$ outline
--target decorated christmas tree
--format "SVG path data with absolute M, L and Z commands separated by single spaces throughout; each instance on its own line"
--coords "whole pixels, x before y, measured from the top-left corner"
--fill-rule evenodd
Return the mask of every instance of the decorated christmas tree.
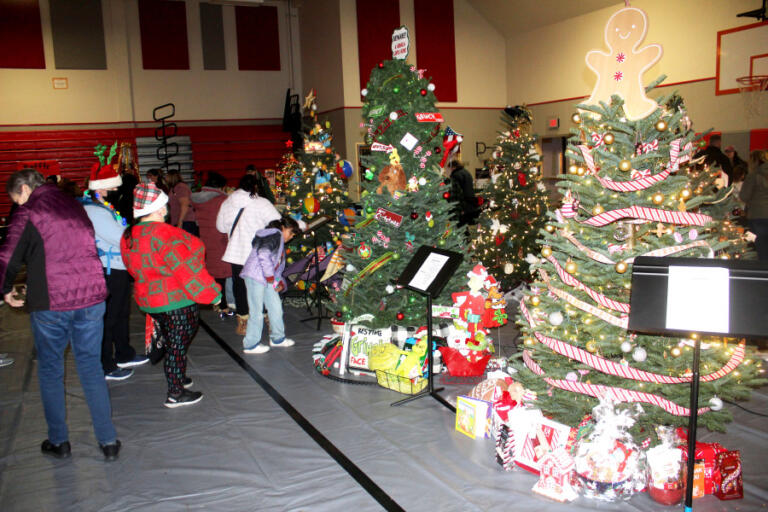
M 382 62 L 375 67 L 364 91 L 363 120 L 367 129 L 366 142 L 371 144 L 372 155 L 363 162 L 368 169 L 361 183 L 362 216 L 357 219 L 347 259 L 344 281 L 333 293 L 331 308 L 338 318 L 348 321 L 363 316 L 364 322 L 375 327 L 395 324 L 419 326 L 424 324 L 425 304 L 421 297 L 396 289 L 392 281 L 402 272 L 417 247 L 426 245 L 467 254 L 467 244 L 463 234 L 457 231 L 451 217 L 452 204 L 446 201 L 450 193 L 438 166 L 442 156 L 442 133 L 433 85 L 420 70 L 399 59 Z M 444 289 L 443 295 L 434 303 L 452 305 L 450 293 L 464 287 L 469 266 L 469 257 Z
M 694 137 L 680 110 L 669 109 L 645 96 L 639 75 L 661 56 L 661 48 L 654 44 L 637 50 L 645 32 L 646 16 L 640 9 L 624 8 L 611 18 L 604 34 L 612 52 L 590 52 L 586 60 L 599 76 L 594 93 L 573 117 L 577 123 L 567 153 L 575 163 L 559 186 L 564 196 L 562 207 L 550 214 L 542 236 L 541 258 L 532 267 L 539 277 L 521 303 L 518 321 L 526 341 L 522 356 L 516 363 L 519 378 L 525 386 L 537 392 L 536 406 L 559 421 L 575 426 L 594 408 L 598 396 L 613 395 L 625 408 L 641 403 L 643 410 L 632 432 L 637 440 L 653 439 L 655 425 L 684 425 L 688 422 L 693 340 L 637 334 L 627 331 L 633 260 L 639 256 L 727 258 L 732 240 L 718 238 L 718 221 L 699 210 L 713 197 L 695 189 L 681 168 L 691 157 Z M 763 384 L 761 363 L 744 344 L 730 338 L 702 338 L 699 424 L 721 432 L 732 415 L 723 408 L 723 400 L 747 399 L 750 386 Z M 612 36 L 619 31 L 633 35 L 625 40 Z
M 509 290 L 521 281 L 530 279 L 529 266 L 525 258 L 530 253 L 536 253 L 538 232 L 545 222 L 544 213 L 547 209 L 547 193 L 541 181 L 540 157 L 535 147 L 536 138 L 530 134 L 531 113 L 523 106 L 505 108 L 503 116 L 508 129 L 499 135 L 491 164 L 491 181 L 482 194 L 488 204 L 479 219 L 475 247 L 476 255 L 489 271 L 499 279 L 503 290 Z
M 317 230 L 317 240 L 325 252 L 338 245 L 340 235 L 349 225 L 344 212 L 348 202 L 348 194 L 346 180 L 351 174 L 351 166 L 334 152 L 331 125 L 329 121 L 321 122 L 316 115 L 316 97 L 313 89 L 306 98 L 305 109 L 308 121 L 305 131 L 303 148 L 295 148 L 295 158 L 287 158 L 283 169 L 288 183 L 286 194 L 286 211 L 288 215 L 309 225 L 319 216 L 327 216 L 332 220 Z M 313 249 L 311 240 L 299 237 L 291 243 L 291 260 L 303 258 Z

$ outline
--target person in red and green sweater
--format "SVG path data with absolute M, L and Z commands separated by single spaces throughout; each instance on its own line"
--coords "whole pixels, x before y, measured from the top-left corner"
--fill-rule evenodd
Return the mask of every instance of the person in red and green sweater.
M 121 254 L 127 270 L 135 278 L 134 293 L 139 309 L 149 314 L 154 320 L 165 343 L 165 358 L 164 367 L 169 392 L 164 406 L 171 408 L 195 404 L 202 399 L 202 393 L 189 391 L 193 381 L 185 376 L 187 351 L 199 325 L 198 304 L 217 304 L 221 297 L 221 289 L 206 269 L 204 261 L 205 249 L 200 239 L 164 222 L 167 211 L 168 196 L 153 184 L 138 184 L 134 192 L 134 223 L 126 229 L 121 242 Z

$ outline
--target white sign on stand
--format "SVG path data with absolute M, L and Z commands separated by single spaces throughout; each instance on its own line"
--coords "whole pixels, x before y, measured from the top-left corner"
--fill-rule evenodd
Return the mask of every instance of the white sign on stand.
M 406 26 L 401 26 L 392 33 L 392 58 L 395 59 L 405 60 L 408 56 L 410 43 L 408 30 Z
M 729 333 L 729 268 L 712 267 L 670 266 L 668 278 L 666 324 L 667 329 L 697 332 Z
M 429 254 L 421 266 L 408 284 L 411 287 L 422 291 L 426 291 L 442 269 L 449 258 L 448 256 L 432 252 Z

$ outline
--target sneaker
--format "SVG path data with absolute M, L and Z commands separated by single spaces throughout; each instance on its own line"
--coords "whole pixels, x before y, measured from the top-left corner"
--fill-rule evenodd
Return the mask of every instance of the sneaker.
M 277 343 L 270 340 L 270 346 L 275 347 L 290 347 L 294 345 L 295 344 L 294 340 L 293 340 L 289 338 L 284 338 L 281 342 Z
M 192 405 L 201 401 L 203 397 L 203 393 L 198 391 L 191 391 L 184 389 L 181 394 L 175 397 L 169 394 L 164 405 L 169 408 L 175 408 L 185 406 Z
M 14 363 L 14 359 L 12 358 L 4 357 L 0 357 L 0 367 L 10 366 Z
M 131 368 L 145 364 L 149 361 L 149 357 L 145 355 L 136 355 L 132 360 L 125 362 L 117 363 L 118 368 Z
M 113 443 L 103 445 L 99 445 L 102 452 L 104 454 L 105 460 L 109 461 L 113 461 L 117 459 L 121 447 L 121 443 L 118 439 Z
M 247 354 L 260 354 L 269 351 L 269 346 L 268 346 L 264 344 L 260 343 L 250 348 L 244 348 L 244 353 Z
M 109 381 L 120 381 L 125 380 L 131 377 L 134 373 L 134 369 L 124 368 L 117 368 L 117 369 L 105 375 L 105 379 Z
M 53 456 L 53 457 L 61 459 L 71 456 L 71 444 L 67 441 L 63 442 L 57 445 L 55 445 L 47 439 L 41 444 L 41 452 L 45 455 Z
M 182 382 L 183 388 L 188 389 L 192 387 L 193 385 L 193 380 L 189 377 L 184 377 L 182 380 Z

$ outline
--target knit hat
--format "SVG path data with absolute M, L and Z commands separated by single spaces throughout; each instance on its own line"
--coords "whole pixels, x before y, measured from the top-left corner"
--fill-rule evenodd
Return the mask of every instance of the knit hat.
M 153 183 L 140 183 L 135 187 L 134 192 L 133 213 L 135 218 L 143 217 L 159 210 L 168 203 L 169 197 Z
M 122 185 L 122 179 L 113 166 L 109 164 L 103 165 L 96 163 L 92 167 L 88 186 L 90 190 L 104 190 L 116 188 Z

